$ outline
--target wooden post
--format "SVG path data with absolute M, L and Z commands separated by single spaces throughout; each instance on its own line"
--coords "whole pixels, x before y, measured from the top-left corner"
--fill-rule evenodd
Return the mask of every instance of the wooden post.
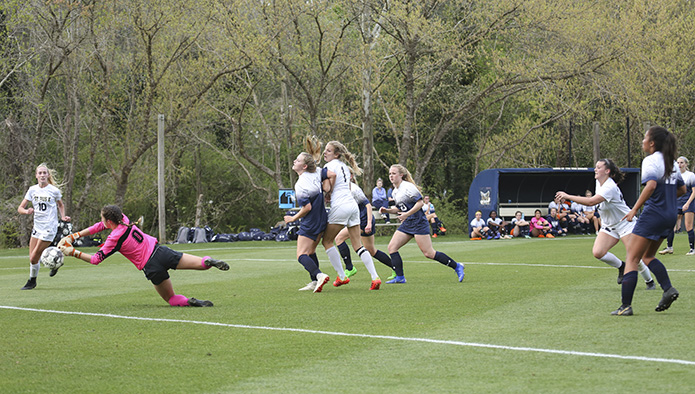
M 164 132 L 165 118 L 163 114 L 159 114 L 158 117 L 158 190 L 158 208 L 159 230 L 159 244 L 166 244 L 165 204 L 165 165 L 164 156 L 165 152 L 164 147 Z
M 594 157 L 593 163 L 597 162 L 600 158 L 600 145 L 599 147 L 600 141 L 599 133 L 600 129 L 599 126 L 599 122 L 595 121 L 594 123 L 593 121 L 593 159 Z

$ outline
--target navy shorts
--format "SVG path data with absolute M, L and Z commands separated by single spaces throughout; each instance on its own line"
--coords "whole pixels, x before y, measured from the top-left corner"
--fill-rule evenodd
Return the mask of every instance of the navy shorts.
M 366 227 L 366 221 L 365 219 L 363 223 L 361 220 L 360 226 L 361 232 L 361 236 L 363 237 L 367 237 L 371 236 L 375 234 L 376 220 L 374 216 L 372 216 L 372 230 L 370 233 L 366 233 L 364 230 Z
M 409 235 L 430 235 L 430 226 L 425 216 L 422 216 L 418 218 L 413 217 L 414 221 L 409 217 L 398 227 L 398 231 L 402 232 Z
M 155 286 L 170 278 L 168 271 L 170 269 L 176 269 L 183 253 L 171 249 L 166 246 L 157 244 L 152 254 L 142 270 L 148 280 L 150 280 Z
M 676 212 L 661 212 L 651 209 L 645 209 L 640 216 L 634 228 L 632 233 L 651 240 L 657 241 L 661 239 L 666 238 L 673 229 L 676 222 L 677 216 Z

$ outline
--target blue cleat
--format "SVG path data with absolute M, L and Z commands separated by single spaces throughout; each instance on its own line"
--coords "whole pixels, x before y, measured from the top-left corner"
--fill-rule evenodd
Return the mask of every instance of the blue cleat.
M 460 263 L 457 263 L 457 267 L 455 268 L 456 274 L 457 272 L 459 282 L 462 282 L 464 278 L 465 275 L 464 270 L 464 265 Z
M 395 278 L 386 282 L 388 284 L 399 284 L 406 283 L 406 280 L 404 276 L 396 276 Z

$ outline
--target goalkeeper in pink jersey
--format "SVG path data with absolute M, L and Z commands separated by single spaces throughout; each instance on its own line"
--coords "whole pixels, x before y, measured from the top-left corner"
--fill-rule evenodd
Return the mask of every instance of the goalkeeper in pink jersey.
M 101 209 L 101 221 L 87 228 L 63 238 L 58 245 L 62 252 L 66 255 L 72 256 L 92 264 L 97 265 L 114 253 L 119 252 L 135 265 L 138 269 L 143 271 L 148 280 L 152 282 L 159 295 L 172 306 L 194 306 L 201 307 L 214 306 L 211 301 L 194 299 L 175 294 L 168 272 L 169 269 L 183 269 L 206 270 L 213 266 L 221 270 L 228 270 L 229 266 L 226 262 L 214 259 L 208 256 L 202 258 L 173 250 L 163 245 L 158 244 L 157 239 L 143 232 L 123 214 L 120 208 L 115 205 L 108 205 Z M 81 252 L 72 247 L 72 243 L 79 238 L 97 233 L 106 229 L 112 230 L 100 250 L 93 255 Z

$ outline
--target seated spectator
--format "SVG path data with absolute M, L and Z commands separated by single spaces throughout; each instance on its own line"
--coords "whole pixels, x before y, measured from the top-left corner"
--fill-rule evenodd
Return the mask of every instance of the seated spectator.
M 593 226 L 594 231 L 597 235 L 600 230 L 601 226 L 600 217 L 598 212 L 595 206 L 589 206 L 583 205 L 584 209 L 584 214 L 589 221 L 589 222 Z M 589 190 L 586 190 L 585 195 L 588 199 L 589 198 L 593 197 L 593 193 Z
M 548 208 L 548 214 L 550 214 L 552 208 L 555 208 L 557 211 L 557 215 L 564 228 L 565 227 L 568 227 L 568 217 L 570 207 L 565 205 L 561 202 L 557 202 L 553 200 L 549 203 Z
M 487 220 L 487 225 L 490 229 L 493 234 L 493 239 L 498 239 L 502 237 L 505 239 L 509 239 L 512 237 L 507 234 L 506 235 L 508 222 L 504 221 L 498 217 L 496 211 L 490 211 L 490 216 Z
M 577 228 L 577 233 L 585 235 L 591 234 L 591 227 L 589 219 L 586 216 L 584 212 L 585 207 L 583 205 L 576 202 L 571 202 L 571 214 L 575 215 L 575 225 Z
M 372 191 L 372 207 L 378 211 L 382 207 L 389 208 L 388 203 L 388 197 L 386 189 L 383 188 L 383 180 L 379 177 L 376 182 L 376 187 Z M 386 223 L 390 223 L 389 213 L 382 213 L 381 215 L 385 222 Z
M 434 205 L 430 201 L 430 197 L 425 195 L 423 199 L 424 205 L 423 203 L 422 209 L 427 219 L 430 224 L 432 231 L 432 237 L 436 238 L 439 235 L 445 235 L 446 231 L 442 223 L 436 214 Z
M 551 208 L 550 213 L 546 218 L 549 223 L 550 223 L 551 227 L 550 231 L 552 235 L 557 236 L 566 236 L 568 232 L 567 227 L 562 226 L 560 218 L 558 217 L 558 213 L 556 208 Z
M 542 213 L 539 209 L 535 209 L 535 216 L 531 220 L 531 225 L 530 223 L 532 237 L 547 238 L 555 238 L 550 232 L 551 228 L 550 223 L 546 219 L 542 217 Z
M 472 220 L 470 224 L 472 229 L 469 237 L 473 240 L 481 240 L 485 234 L 486 238 L 489 231 L 489 229 L 486 225 L 485 222 L 482 218 L 482 211 L 475 211 L 475 219 Z
M 523 236 L 526 238 L 531 238 L 529 234 L 530 228 L 530 223 L 525 220 L 521 211 L 517 211 L 514 218 L 512 219 L 511 224 L 513 227 L 510 234 L 514 237 L 518 237 Z

